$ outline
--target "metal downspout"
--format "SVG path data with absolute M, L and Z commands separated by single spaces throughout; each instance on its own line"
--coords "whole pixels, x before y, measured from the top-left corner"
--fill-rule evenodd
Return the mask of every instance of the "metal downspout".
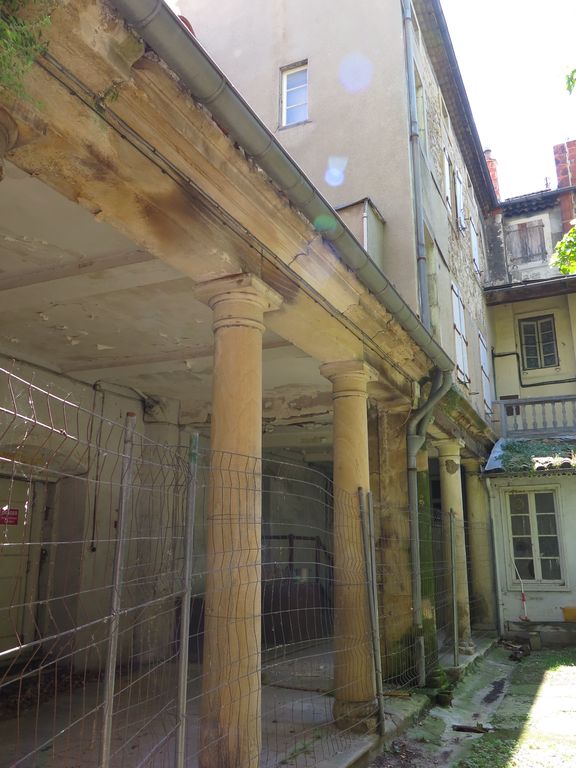
M 281 190 L 295 207 L 313 224 L 320 217 L 329 217 L 334 227 L 322 232 L 323 238 L 330 243 L 341 260 L 386 309 L 419 347 L 425 352 L 435 366 L 444 371 L 452 371 L 454 364 L 423 323 L 406 303 L 331 206 L 257 116 L 197 40 L 161 0 L 112 0 L 112 4 L 126 21 L 177 75 L 195 100 L 205 105 L 221 128 L 229 134 Z
M 407 83 L 410 126 L 410 140 L 413 192 L 413 205 L 415 221 L 415 234 L 417 257 L 417 274 L 421 320 L 426 329 L 430 331 L 431 327 L 431 319 L 428 286 L 428 270 L 425 240 L 422 183 L 420 156 L 420 140 L 414 60 L 414 33 L 411 0 L 403 0 L 404 39 L 407 74 Z
M 452 384 L 452 373 L 435 369 L 432 386 L 428 399 L 425 404 L 414 413 L 408 421 L 407 432 L 408 494 L 410 524 L 412 593 L 413 607 L 413 622 L 415 634 L 416 658 L 416 666 L 419 686 L 424 687 L 426 679 L 426 669 L 423 627 L 422 594 L 419 521 L 417 464 L 417 454 L 425 442 L 427 429 L 433 417 L 433 408 L 442 398 L 450 388 Z
M 494 598 L 496 605 L 497 628 L 500 637 L 504 636 L 504 624 L 503 607 L 501 597 L 501 577 L 498 558 L 496 535 L 496 514 L 495 507 L 496 505 L 494 488 L 489 477 L 485 474 L 484 477 L 488 493 L 490 516 L 491 539 L 495 593 Z

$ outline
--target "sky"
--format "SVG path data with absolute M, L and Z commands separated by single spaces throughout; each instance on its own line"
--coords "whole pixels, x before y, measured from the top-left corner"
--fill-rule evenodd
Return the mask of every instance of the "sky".
M 553 145 L 576 138 L 576 90 L 571 97 L 565 87 L 566 74 L 576 67 L 576 0 L 441 0 L 447 22 L 483 147 L 492 149 L 492 157 L 497 160 L 501 195 L 502 199 L 544 189 L 548 178 L 551 189 L 557 186 L 553 154 Z M 180 0 L 167 0 L 168 4 L 178 13 Z
M 448 26 L 483 147 L 492 149 L 492 157 L 497 158 L 501 195 L 502 199 L 544 189 L 547 176 L 553 189 L 557 186 L 553 154 L 553 145 L 576 138 L 576 90 L 571 97 L 565 89 L 566 74 L 576 67 L 576 0 L 441 0 Z

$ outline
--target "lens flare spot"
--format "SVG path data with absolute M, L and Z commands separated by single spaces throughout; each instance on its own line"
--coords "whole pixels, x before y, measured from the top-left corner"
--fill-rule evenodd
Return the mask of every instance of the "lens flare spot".
M 345 171 L 348 161 L 348 157 L 330 156 L 328 160 L 327 168 L 324 175 L 325 182 L 330 186 L 335 187 L 342 185 L 345 178 Z
M 354 92 L 358 92 L 364 90 L 370 85 L 373 74 L 373 64 L 367 57 L 359 53 L 353 53 L 347 55 L 342 61 L 339 68 L 339 77 L 342 84 L 347 91 Z
M 337 226 L 337 222 L 334 216 L 327 214 L 323 214 L 316 217 L 313 223 L 316 230 L 321 233 L 333 231 Z

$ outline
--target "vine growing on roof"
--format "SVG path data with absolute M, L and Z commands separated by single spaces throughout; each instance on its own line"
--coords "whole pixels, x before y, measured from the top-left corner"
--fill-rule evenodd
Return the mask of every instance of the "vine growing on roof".
M 36 59 L 46 50 L 47 44 L 43 38 L 43 34 L 50 22 L 49 6 L 47 0 L 0 0 L 0 92 L 7 92 L 19 98 L 26 97 L 24 79 Z

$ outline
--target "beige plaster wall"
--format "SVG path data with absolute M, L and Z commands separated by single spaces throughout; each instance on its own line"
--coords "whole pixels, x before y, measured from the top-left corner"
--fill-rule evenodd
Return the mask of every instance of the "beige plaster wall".
M 346 15 L 329 0 L 293 0 L 253 1 L 248 12 L 246 4 L 237 0 L 222 0 L 216 13 L 210 0 L 184 0 L 180 6 L 192 22 L 198 37 L 253 108 L 332 204 L 338 207 L 369 196 L 386 219 L 384 271 L 413 309 L 418 310 L 414 232 L 411 190 L 408 119 L 401 8 L 400 3 L 390 0 L 376 4 L 368 0 L 358 0 Z M 280 68 L 306 60 L 309 67 L 309 120 L 305 124 L 279 129 Z M 342 84 L 338 73 L 343 61 L 350 55 L 361 55 L 373 70 L 369 87 L 357 92 L 349 92 Z M 345 181 L 340 187 L 331 187 L 323 180 L 330 157 L 346 158 Z

